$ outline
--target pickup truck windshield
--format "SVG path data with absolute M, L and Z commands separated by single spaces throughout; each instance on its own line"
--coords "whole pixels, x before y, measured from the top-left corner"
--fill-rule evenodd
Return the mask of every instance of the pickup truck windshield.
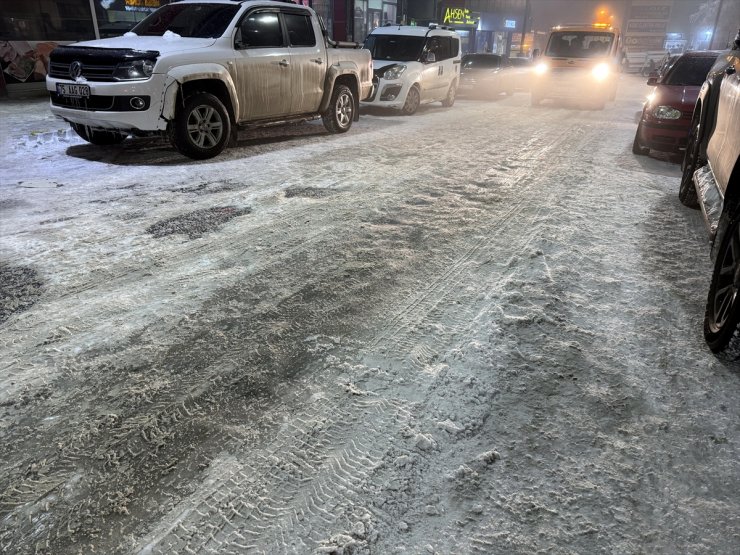
M 419 36 L 377 35 L 371 35 L 367 37 L 363 47 L 370 50 L 372 58 L 378 60 L 407 61 L 418 61 L 421 55 L 422 49 L 426 38 Z
M 553 32 L 550 37 L 545 55 L 553 57 L 587 58 L 607 56 L 610 50 L 614 39 L 614 33 L 598 33 L 585 31 L 581 32 L 571 31 L 565 31 L 561 32 Z
M 162 36 L 167 30 L 183 37 L 194 38 L 217 38 L 222 36 L 231 21 L 239 10 L 240 5 L 204 4 L 170 4 L 162 7 L 135 26 L 131 31 L 141 36 Z
M 676 62 L 666 75 L 662 83 L 666 85 L 693 86 L 701 86 L 704 82 L 710 69 L 714 65 L 717 55 L 709 57 L 682 57 Z

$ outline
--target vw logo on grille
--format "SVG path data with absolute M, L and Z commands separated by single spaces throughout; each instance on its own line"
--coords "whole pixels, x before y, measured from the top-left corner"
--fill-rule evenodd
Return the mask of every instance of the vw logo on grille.
M 72 79 L 78 79 L 82 74 L 82 65 L 80 61 L 75 61 L 70 64 L 69 70 L 69 74 Z

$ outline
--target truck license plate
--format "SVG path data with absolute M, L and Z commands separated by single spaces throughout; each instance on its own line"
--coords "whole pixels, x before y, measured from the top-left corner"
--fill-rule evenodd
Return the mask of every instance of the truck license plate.
M 61 96 L 71 97 L 75 97 L 82 98 L 80 97 L 89 98 L 90 96 L 90 89 L 89 85 L 71 84 L 66 84 L 56 83 L 57 94 Z

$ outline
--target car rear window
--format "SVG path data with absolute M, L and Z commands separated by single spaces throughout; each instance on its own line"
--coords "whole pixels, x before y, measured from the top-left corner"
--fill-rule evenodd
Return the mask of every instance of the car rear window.
M 668 72 L 663 80 L 663 84 L 669 85 L 692 86 L 701 86 L 703 83 L 717 56 L 707 57 L 685 56 L 678 59 L 673 66 Z

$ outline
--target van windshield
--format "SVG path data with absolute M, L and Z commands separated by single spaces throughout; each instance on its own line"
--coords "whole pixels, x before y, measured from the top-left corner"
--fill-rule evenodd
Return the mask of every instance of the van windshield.
M 141 36 L 162 36 L 165 32 L 169 31 L 182 37 L 195 38 L 217 38 L 222 36 L 231 21 L 239 10 L 240 5 L 208 4 L 169 4 L 160 8 L 135 26 L 131 31 Z
M 564 31 L 562 32 L 553 32 L 550 37 L 545 54 L 545 55 L 555 57 L 585 58 L 602 57 L 608 55 L 611 49 L 615 34 L 606 32 L 601 33 L 586 31 Z
M 418 61 L 421 55 L 425 40 L 423 36 L 376 35 L 369 35 L 364 44 L 364 48 L 370 50 L 372 58 L 378 60 L 407 61 Z

